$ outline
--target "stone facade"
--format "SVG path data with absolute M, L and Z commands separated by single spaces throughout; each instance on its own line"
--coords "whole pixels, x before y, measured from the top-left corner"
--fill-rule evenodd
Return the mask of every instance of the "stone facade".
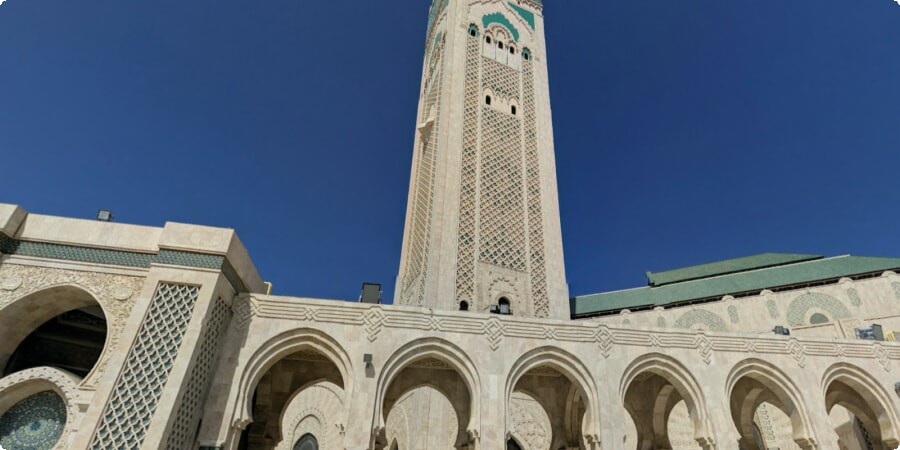
M 427 450 L 577 450 L 742 449 L 888 450 L 900 446 L 900 344 L 855 339 L 855 328 L 877 322 L 889 330 L 900 330 L 900 276 L 893 270 L 796 286 L 773 286 L 752 295 L 633 312 L 624 309 L 578 321 L 570 318 L 559 224 L 542 11 L 538 0 L 436 0 L 431 10 L 408 210 L 395 306 L 270 295 L 235 231 L 174 223 L 157 228 L 28 214 L 19 206 L 0 204 L 0 444 L 8 449 Z M 790 326 L 793 336 L 773 335 L 774 326 Z M 489 314 L 505 300 L 512 314 Z

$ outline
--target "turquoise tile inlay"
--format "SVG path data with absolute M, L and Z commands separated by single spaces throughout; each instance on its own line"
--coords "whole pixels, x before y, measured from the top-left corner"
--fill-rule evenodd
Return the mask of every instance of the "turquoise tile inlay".
M 18 241 L 15 245 L 14 251 L 10 252 L 19 255 L 49 258 L 103 264 L 107 264 L 134 267 L 149 267 L 154 255 L 132 252 L 126 252 L 106 249 L 102 249 L 36 242 Z
M 143 253 L 38 242 L 19 241 L 0 234 L 0 253 L 55 259 L 131 267 L 148 268 L 154 263 L 217 270 L 221 270 L 233 287 L 240 292 L 247 292 L 246 286 L 242 281 L 235 270 L 224 256 L 162 249 L 158 254 Z
M 493 23 L 497 23 L 505 27 L 510 31 L 514 39 L 517 43 L 519 40 L 519 32 L 513 25 L 506 16 L 501 13 L 493 13 L 483 16 L 483 26 L 486 30 L 489 25 Z
M 221 269 L 225 258 L 223 256 L 184 252 L 168 250 L 163 249 L 159 253 L 153 262 L 163 264 L 212 269 Z
M 0 419 L 0 446 L 6 450 L 49 450 L 54 448 L 62 435 L 66 423 L 67 415 L 65 404 L 61 398 L 54 391 L 44 391 L 29 397 L 9 409 Z
M 535 15 L 534 13 L 519 6 L 515 4 L 510 2 L 509 6 L 514 10 L 528 23 L 532 30 L 536 29 L 535 28 Z

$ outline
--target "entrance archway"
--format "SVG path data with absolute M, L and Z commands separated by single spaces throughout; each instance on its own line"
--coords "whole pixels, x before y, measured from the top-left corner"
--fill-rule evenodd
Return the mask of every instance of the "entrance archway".
M 869 446 L 873 450 L 892 450 L 900 446 L 900 436 L 898 436 L 898 418 L 887 393 L 868 373 L 861 369 L 845 363 L 840 363 L 833 366 L 827 371 L 823 381 L 825 388 L 826 409 L 834 422 L 838 406 L 844 409 L 849 415 L 846 419 L 856 431 L 857 442 L 839 442 L 839 444 L 858 446 L 866 450 Z M 846 431 L 836 427 L 839 439 L 849 439 Z
M 514 364 L 507 382 L 507 427 L 508 435 L 516 445 L 526 450 L 541 450 L 563 448 L 590 448 L 598 441 L 593 418 L 600 416 L 595 409 L 597 404 L 597 392 L 590 373 L 576 357 L 558 348 L 548 346 L 534 349 L 526 353 Z
M 632 419 L 636 430 L 636 449 L 673 448 L 670 437 L 669 423 L 676 406 L 683 401 L 691 424 L 693 438 L 702 449 L 712 448 L 712 435 L 708 422 L 704 397 L 695 379 L 680 363 L 670 357 L 660 354 L 648 354 L 639 358 L 626 369 L 620 389 L 624 405 Z
M 472 437 L 477 436 L 479 420 L 480 382 L 474 365 L 463 351 L 449 342 L 435 338 L 425 338 L 408 343 L 395 352 L 386 362 L 379 379 L 376 401 L 376 425 L 373 448 L 387 448 L 395 442 L 400 450 L 443 450 L 468 448 Z
M 816 441 L 812 434 L 810 424 L 798 390 L 786 375 L 770 364 L 760 360 L 753 359 L 744 361 L 736 365 L 729 376 L 727 384 L 732 419 L 740 436 L 740 449 L 745 450 L 765 450 L 769 448 L 800 449 L 814 449 Z
M 24 370 L 45 366 L 64 370 L 83 378 L 87 377 L 101 357 L 106 345 L 108 329 L 105 313 L 96 299 L 89 292 L 74 286 L 60 286 L 33 293 L 14 302 L 0 312 L 0 329 L 4 330 L 4 338 L 0 343 L 0 376 L 5 376 Z

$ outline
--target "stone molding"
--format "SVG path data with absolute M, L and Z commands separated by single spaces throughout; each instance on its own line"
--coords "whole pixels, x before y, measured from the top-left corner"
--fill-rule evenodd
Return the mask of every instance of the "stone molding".
M 243 296 L 235 302 L 236 326 L 246 327 L 253 318 L 288 320 L 301 323 L 329 323 L 361 326 L 366 331 L 369 341 L 374 342 L 385 329 L 401 329 L 421 331 L 483 335 L 492 352 L 503 346 L 504 339 L 509 338 L 580 343 L 595 341 L 604 357 L 608 358 L 615 346 L 634 346 L 638 347 L 696 349 L 706 364 L 711 364 L 716 353 L 725 352 L 750 354 L 789 355 L 800 367 L 804 367 L 808 357 L 875 359 L 888 373 L 900 358 L 900 344 L 852 340 L 824 339 L 704 331 L 621 328 L 589 321 L 573 321 L 569 322 L 472 313 L 447 312 L 420 308 L 380 305 L 365 305 L 283 297 L 261 296 Z

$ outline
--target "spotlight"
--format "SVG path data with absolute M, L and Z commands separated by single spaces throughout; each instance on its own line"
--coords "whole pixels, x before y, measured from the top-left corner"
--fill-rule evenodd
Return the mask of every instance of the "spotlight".
M 108 210 L 99 210 L 97 214 L 97 219 L 98 221 L 107 222 L 111 222 L 114 218 L 113 214 Z

